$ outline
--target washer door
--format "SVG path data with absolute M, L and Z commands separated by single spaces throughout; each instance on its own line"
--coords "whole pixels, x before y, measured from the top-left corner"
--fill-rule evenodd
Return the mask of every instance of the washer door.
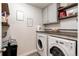
M 51 43 L 49 50 L 48 51 L 49 55 L 54 56 L 68 56 L 68 52 L 66 51 L 67 47 L 66 46 L 54 43 L 52 45 Z
M 39 39 L 38 38 L 37 46 L 39 50 L 43 50 L 43 44 L 41 40 Z
M 61 49 L 55 46 L 54 45 L 51 49 L 50 47 L 50 54 L 54 56 L 65 56 L 65 55 Z

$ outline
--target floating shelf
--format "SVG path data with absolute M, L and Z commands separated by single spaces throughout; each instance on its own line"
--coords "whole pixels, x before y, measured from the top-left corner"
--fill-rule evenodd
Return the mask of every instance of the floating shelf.
M 60 29 L 58 30 L 65 31 L 79 31 L 76 29 Z
M 74 3 L 70 5 L 62 8 L 58 8 L 58 11 L 64 10 L 74 7 L 79 5 L 76 3 Z
M 2 22 L 2 26 L 8 26 L 9 28 L 9 24 L 6 22 Z
M 67 19 L 70 18 L 77 17 L 77 13 L 76 15 L 66 16 L 62 18 L 59 18 L 59 20 Z

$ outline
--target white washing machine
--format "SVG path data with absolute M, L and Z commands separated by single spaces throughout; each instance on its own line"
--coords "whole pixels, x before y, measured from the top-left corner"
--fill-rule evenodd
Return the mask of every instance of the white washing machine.
M 37 36 L 37 40 L 36 45 L 38 53 L 42 56 L 47 56 L 47 35 L 46 35 L 42 33 L 38 33 Z
M 64 38 L 60 38 L 49 36 L 48 39 L 48 55 L 51 56 L 76 56 L 77 54 L 77 46 L 76 45 L 77 41 L 75 40 L 68 40 Z

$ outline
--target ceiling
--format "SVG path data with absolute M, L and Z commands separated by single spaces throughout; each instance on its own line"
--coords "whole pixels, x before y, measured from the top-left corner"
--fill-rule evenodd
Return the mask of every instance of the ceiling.
M 40 8 L 44 8 L 50 4 L 52 3 L 27 3 L 29 4 L 36 7 Z

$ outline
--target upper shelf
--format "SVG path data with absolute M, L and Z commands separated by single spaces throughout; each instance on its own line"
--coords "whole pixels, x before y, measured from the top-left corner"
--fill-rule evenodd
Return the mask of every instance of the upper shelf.
M 3 3 L 1 4 L 2 6 L 2 13 L 6 12 L 6 15 L 10 15 L 8 3 Z
M 75 15 L 67 16 L 60 18 L 59 19 L 59 20 L 71 18 L 79 16 L 76 14 Z
M 76 3 L 74 3 L 70 5 L 62 8 L 58 8 L 58 11 L 64 10 L 74 7 L 79 5 Z

